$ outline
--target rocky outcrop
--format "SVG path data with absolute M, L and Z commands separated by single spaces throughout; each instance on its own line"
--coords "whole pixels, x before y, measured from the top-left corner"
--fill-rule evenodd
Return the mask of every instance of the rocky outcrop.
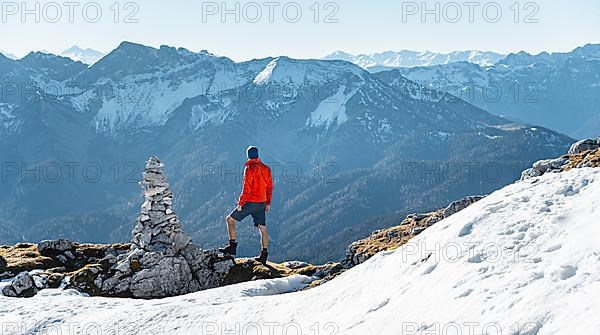
M 367 238 L 353 243 L 347 248 L 346 256 L 342 263 L 345 268 L 350 268 L 364 262 L 378 253 L 384 251 L 394 250 L 405 244 L 410 240 L 438 222 L 468 207 L 474 203 L 484 198 L 483 196 L 470 196 L 454 202 L 445 208 L 430 213 L 422 214 L 410 214 L 397 226 L 377 231 Z
M 591 151 L 595 150 L 600 149 L 600 137 L 593 139 L 585 139 L 577 142 L 571 146 L 568 152 L 569 155 L 579 154 L 587 151 Z
M 104 259 L 99 265 L 84 268 L 73 276 L 70 286 L 83 291 L 91 291 L 94 295 L 143 298 L 159 298 L 180 295 L 220 286 L 234 264 L 232 258 L 222 256 L 213 250 L 201 250 L 194 245 L 191 238 L 184 233 L 178 218 L 173 209 L 173 196 L 163 171 L 163 165 L 157 157 L 151 157 L 147 162 L 141 185 L 143 189 L 145 200 L 141 207 L 141 211 L 132 233 L 131 250 L 125 254 Z
M 96 263 L 108 255 L 115 257 L 128 251 L 130 247 L 126 244 L 101 245 L 97 244 L 82 244 L 65 240 L 55 240 L 51 241 L 42 241 L 38 245 L 25 243 L 20 243 L 14 246 L 0 246 L 0 257 L 6 261 L 5 271 L 0 271 L 0 279 L 14 278 L 11 283 L 2 293 L 7 296 L 14 297 L 28 297 L 33 295 L 43 288 L 57 288 L 67 285 L 71 276 L 82 268 Z M 34 284 L 30 286 L 29 276 Z M 69 244 L 69 248 L 60 247 Z M 47 246 L 60 246 L 55 248 Z
M 41 241 L 37 246 L 38 251 L 45 256 L 58 254 L 74 250 L 74 245 L 71 241 L 63 239 L 57 240 L 51 240 Z
M 448 207 L 443 210 L 442 214 L 443 218 L 446 218 L 461 211 L 476 202 L 484 198 L 484 196 L 469 196 L 460 200 L 452 202 Z
M 536 161 L 532 167 L 524 171 L 523 171 L 521 179 L 524 180 L 540 176 L 546 173 L 557 173 L 562 171 L 564 167 L 568 164 L 569 160 L 565 157 L 560 158 Z
M 593 139 L 586 139 L 573 144 L 566 155 L 559 158 L 536 161 L 532 167 L 522 172 L 521 180 L 525 180 L 541 176 L 547 173 L 557 173 L 567 171 L 574 168 L 596 167 L 600 167 L 600 138 Z
M 54 258 L 64 254 L 57 254 L 53 256 L 44 256 L 40 254 L 35 244 L 20 244 L 11 247 L 5 246 L 0 248 L 0 259 L 7 259 L 6 272 L 0 274 L 3 279 L 12 278 L 11 284 L 4 289 L 3 295 L 11 297 L 29 297 L 46 288 L 73 288 L 91 295 L 108 295 L 101 292 L 103 275 L 108 273 L 107 269 L 115 264 L 115 260 L 129 253 L 131 249 L 129 244 L 100 245 L 94 244 L 83 244 L 72 242 L 73 248 L 72 252 L 83 256 L 87 260 L 76 268 L 68 268 L 60 265 L 60 261 Z M 255 280 L 279 278 L 295 275 L 306 275 L 314 278 L 318 283 L 339 269 L 338 263 L 330 263 L 320 266 L 316 266 L 303 262 L 288 262 L 281 264 L 270 263 L 264 265 L 251 259 L 237 259 L 225 277 L 220 280 L 220 286 Z M 137 281 L 141 287 L 149 283 L 156 284 L 151 275 L 147 274 L 146 280 Z M 210 281 L 215 279 L 210 268 L 206 268 L 202 276 Z M 133 262 L 133 271 L 139 270 L 139 264 Z M 131 294 L 109 295 L 116 296 L 129 297 Z M 203 259 L 199 258 L 193 262 L 204 263 Z M 218 260 L 218 255 L 214 255 L 210 257 Z M 217 253 L 212 250 L 207 253 Z
M 3 288 L 2 293 L 4 296 L 11 297 L 30 297 L 36 294 L 39 290 L 35 285 L 32 277 L 28 272 L 23 272 L 16 277 L 9 285 Z

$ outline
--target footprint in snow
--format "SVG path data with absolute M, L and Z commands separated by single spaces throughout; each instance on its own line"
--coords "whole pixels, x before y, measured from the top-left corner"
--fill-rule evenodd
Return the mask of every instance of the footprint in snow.
M 469 296 L 473 291 L 473 289 L 469 289 L 465 291 L 455 298 L 456 299 L 463 298 Z
M 470 224 L 466 224 L 460 231 L 459 230 L 458 237 L 463 237 L 468 235 L 472 233 L 473 227 L 473 223 L 468 223 Z
M 436 263 L 426 268 L 424 272 L 423 271 L 422 275 L 426 275 L 431 273 L 437 268 L 438 264 L 439 263 Z
M 481 254 L 478 254 L 474 255 L 467 260 L 468 263 L 478 264 L 483 262 L 484 258 L 484 255 L 480 253 Z
M 389 297 L 388 299 L 386 299 L 376 306 L 372 308 L 371 308 L 366 312 L 370 313 L 374 312 L 386 306 L 390 301 Z
M 545 275 L 544 276 L 544 272 L 535 272 L 532 274 L 532 278 L 535 280 L 543 279 Z
M 545 250 L 545 252 L 549 253 L 552 252 L 556 251 L 562 248 L 562 245 L 561 244 L 557 244 L 557 245 L 552 246 Z
M 575 276 L 577 272 L 577 267 L 569 265 L 561 266 L 560 270 L 555 270 L 552 274 L 552 280 L 554 281 L 563 280 L 563 281 Z

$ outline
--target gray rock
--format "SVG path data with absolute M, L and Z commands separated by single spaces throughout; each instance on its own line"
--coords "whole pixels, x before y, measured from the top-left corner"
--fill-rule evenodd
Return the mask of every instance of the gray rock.
M 93 282 L 95 286 L 99 289 L 103 288 L 102 287 L 103 281 L 101 277 L 100 276 L 96 278 Z
M 409 219 L 418 220 L 416 221 L 421 220 L 429 216 L 426 214 L 412 213 L 414 214 L 410 214 L 406 217 Z
M 40 242 L 37 247 L 38 251 L 43 255 L 52 254 L 56 254 L 66 252 L 64 251 L 74 250 L 74 246 L 72 242 L 68 240 L 62 239 L 56 240 L 45 240 Z
M 39 273 L 41 274 L 37 274 L 31 275 L 34 285 L 37 290 L 41 290 L 47 288 L 48 286 L 48 276 L 47 274 Z
M 600 138 L 596 138 L 594 139 L 585 139 L 577 142 L 571 146 L 568 152 L 570 154 L 578 154 L 586 151 L 593 150 L 600 148 Z
M 540 176 L 546 173 L 553 172 L 558 172 L 569 162 L 568 158 L 557 158 L 555 159 L 541 160 L 534 163 L 532 168 L 526 170 L 522 172 L 521 180 L 524 180 Z
M 443 210 L 443 217 L 446 218 L 451 216 L 468 207 L 474 203 L 484 198 L 484 196 L 469 196 L 464 198 L 457 201 L 452 202 L 448 207 Z
M 541 172 L 532 168 L 530 168 L 525 170 L 524 170 L 521 175 L 521 180 L 525 180 L 541 176 L 542 174 Z
M 418 235 L 422 233 L 426 228 L 424 227 L 413 227 L 411 230 L 411 234 L 416 235 Z
M 65 255 L 59 254 L 60 255 L 56 256 L 56 259 L 60 261 L 62 264 L 66 264 L 68 261 L 68 260 Z
M 3 288 L 2 292 L 4 296 L 11 297 L 30 297 L 36 294 L 39 290 L 35 285 L 34 280 L 28 272 L 23 272 L 18 275 L 9 285 Z
M 290 269 L 299 269 L 304 268 L 310 265 L 309 263 L 298 261 L 290 261 L 282 263 L 282 267 L 283 266 Z
M 162 257 L 157 264 L 149 268 L 141 270 L 132 276 L 130 290 L 135 298 L 160 298 L 185 294 L 190 292 L 190 284 L 193 280 L 192 271 L 184 257 L 181 256 L 177 257 Z

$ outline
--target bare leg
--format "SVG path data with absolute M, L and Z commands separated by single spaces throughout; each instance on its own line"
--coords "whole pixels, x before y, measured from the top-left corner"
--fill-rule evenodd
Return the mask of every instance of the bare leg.
M 261 240 L 262 248 L 264 249 L 268 249 L 269 241 L 269 237 L 268 232 L 266 226 L 263 226 L 259 225 L 258 228 L 259 231 L 261 236 Z
M 235 226 L 236 220 L 229 216 L 226 219 L 228 230 L 228 232 L 230 240 L 236 240 L 236 230 Z

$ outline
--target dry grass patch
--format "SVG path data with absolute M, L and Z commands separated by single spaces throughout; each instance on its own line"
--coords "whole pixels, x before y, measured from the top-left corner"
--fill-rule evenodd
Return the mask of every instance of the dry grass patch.
M 16 275 L 17 274 L 24 271 L 29 271 L 37 269 L 43 269 L 43 270 L 60 267 L 62 264 L 56 260 L 46 256 L 42 256 L 37 249 L 37 245 L 26 243 L 20 243 L 14 246 L 4 246 L 0 247 L 0 254 L 7 262 L 7 271 Z
M 583 153 L 568 155 L 564 157 L 569 158 L 569 162 L 566 167 L 563 168 L 563 171 L 567 171 L 571 170 L 575 168 L 588 167 L 593 167 L 595 168 L 600 167 L 600 149 L 595 149 L 597 150 L 583 152 Z
M 400 225 L 374 232 L 372 235 L 365 239 L 354 242 L 350 247 L 353 254 L 358 255 L 365 258 L 369 258 L 382 251 L 389 251 L 397 249 L 427 228 L 443 218 L 442 209 L 431 213 L 411 215 L 406 218 Z

